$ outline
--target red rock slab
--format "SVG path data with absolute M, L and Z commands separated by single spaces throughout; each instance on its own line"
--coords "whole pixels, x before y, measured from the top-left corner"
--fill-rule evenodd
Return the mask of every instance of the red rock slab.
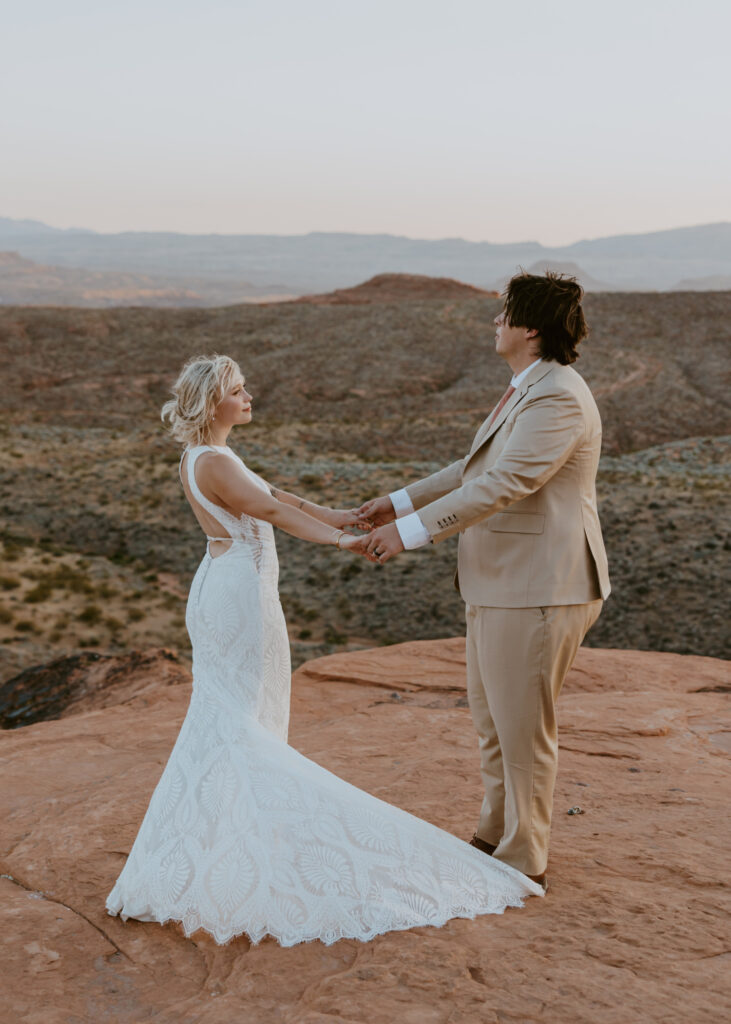
M 186 711 L 188 686 L 163 686 L 154 701 L 126 703 L 1 734 L 2 826 L 0 932 L 5 997 L 0 1012 L 8 1022 L 162 1022 L 166 1024 L 356 1024 L 494 1022 L 717 1024 L 728 1007 L 727 755 L 720 739 L 728 735 L 728 662 L 643 652 L 581 650 L 560 702 L 561 754 L 554 813 L 548 896 L 505 914 L 382 936 L 367 945 L 346 939 L 330 947 L 314 942 L 283 950 L 271 939 L 253 947 L 243 936 L 220 948 L 204 932 L 186 940 L 178 926 L 123 922 L 106 914 L 104 901 L 126 855 Z M 291 743 L 349 781 L 467 838 L 473 830 L 481 799 L 476 743 L 464 697 L 463 640 L 410 644 L 323 659 L 300 668 L 294 678 Z
M 434 641 L 419 641 L 322 657 L 303 664 L 295 674 L 295 678 L 317 681 L 337 681 L 404 691 L 464 691 L 466 658 L 464 637 Z M 667 653 L 599 649 L 582 647 L 565 683 L 564 693 L 576 691 L 595 692 L 626 690 L 665 690 L 669 687 L 689 692 L 708 687 L 731 691 L 731 663 L 700 656 L 683 656 Z

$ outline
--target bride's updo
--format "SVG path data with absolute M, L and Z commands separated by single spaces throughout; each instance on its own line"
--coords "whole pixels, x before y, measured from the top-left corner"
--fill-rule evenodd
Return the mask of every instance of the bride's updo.
M 215 409 L 225 395 L 227 389 L 241 371 L 237 363 L 228 356 L 214 354 L 210 356 L 195 356 L 186 363 L 172 388 L 173 398 L 164 404 L 161 411 L 161 419 L 168 422 L 172 436 L 183 444 L 193 446 L 206 443 Z

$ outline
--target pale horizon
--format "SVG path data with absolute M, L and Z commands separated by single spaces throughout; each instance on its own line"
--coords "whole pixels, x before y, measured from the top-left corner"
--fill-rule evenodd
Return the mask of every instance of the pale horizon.
M 473 0 L 455 0 L 448 10 L 432 0 L 373 0 L 367 11 L 355 5 L 319 0 L 305 6 L 290 0 L 198 3 L 132 0 L 121 9 L 100 8 L 86 0 L 33 0 L 5 14 L 5 51 L 0 80 L 6 100 L 0 118 L 5 150 L 0 172 L 0 215 L 101 232 L 170 231 L 182 234 L 306 235 L 313 232 L 393 235 L 417 239 L 503 243 L 533 241 L 550 248 L 583 240 L 731 221 L 731 139 L 726 128 L 729 85 L 725 42 L 731 34 L 731 9 L 713 0 L 700 0 L 691 8 L 674 0 L 618 1 L 606 7 L 565 0 L 554 9 L 532 0 L 515 9 Z
M 617 237 L 696 229 L 731 223 L 731 221 L 714 221 L 701 224 L 680 224 L 647 232 L 625 231 L 607 235 L 595 235 L 572 239 L 567 242 L 554 245 L 535 238 L 512 238 L 500 242 L 487 238 L 470 239 L 463 236 L 426 236 L 404 235 L 389 231 L 354 231 L 342 230 L 324 231 L 320 229 L 313 229 L 309 231 L 287 232 L 192 231 L 181 231 L 176 229 L 147 227 L 143 228 L 130 227 L 115 231 L 107 231 L 80 224 L 54 224 L 31 217 L 10 217 L 9 220 L 37 222 L 53 229 L 87 232 L 102 234 L 147 233 L 177 234 L 193 237 L 204 236 L 229 237 L 264 236 L 285 238 L 290 237 L 304 237 L 311 234 L 347 234 L 383 236 L 397 238 L 405 238 L 411 241 L 439 242 L 462 241 L 474 244 L 517 245 L 537 244 L 546 248 L 568 247 L 581 242 Z M 8 216 L 0 209 L 0 220 Z

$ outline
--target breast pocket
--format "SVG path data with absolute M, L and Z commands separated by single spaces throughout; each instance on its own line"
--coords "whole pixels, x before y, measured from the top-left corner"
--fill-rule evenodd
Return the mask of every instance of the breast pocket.
M 488 529 L 494 532 L 530 534 L 541 534 L 544 530 L 545 516 L 541 514 L 523 513 L 497 513 L 488 519 Z

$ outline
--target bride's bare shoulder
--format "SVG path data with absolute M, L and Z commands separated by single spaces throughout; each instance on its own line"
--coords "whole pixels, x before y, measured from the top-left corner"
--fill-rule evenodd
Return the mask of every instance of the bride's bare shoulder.
M 260 489 L 257 485 L 247 474 L 242 464 L 235 458 L 224 452 L 201 452 L 195 465 L 196 480 L 204 493 L 214 494 L 232 506 L 238 502 L 252 496 L 258 498 Z
M 224 479 L 240 472 L 240 468 L 235 460 L 224 452 L 204 450 L 196 457 L 196 474 L 207 479 Z

